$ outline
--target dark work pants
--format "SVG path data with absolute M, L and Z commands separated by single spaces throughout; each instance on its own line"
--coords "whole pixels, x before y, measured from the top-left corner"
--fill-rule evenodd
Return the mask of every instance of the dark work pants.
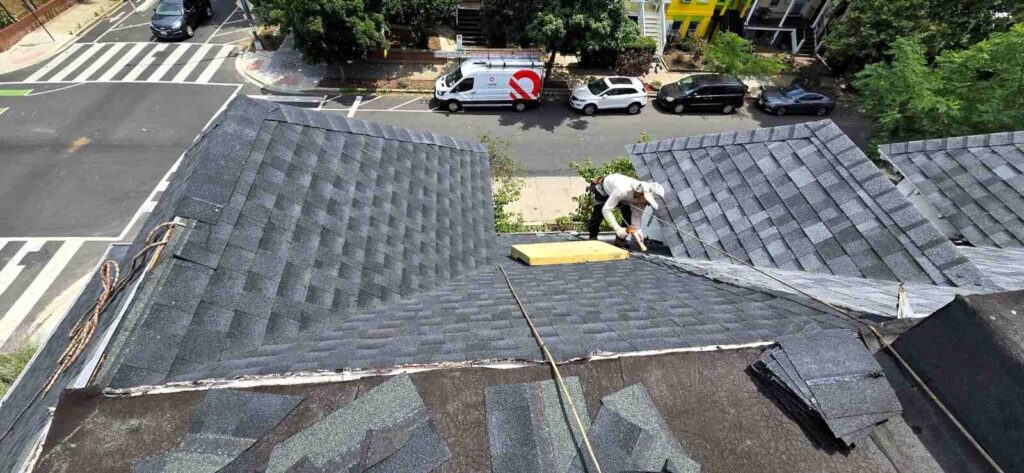
M 593 199 L 593 208 L 587 228 L 589 233 L 589 238 L 592 240 L 597 238 L 603 219 L 603 207 L 608 198 L 597 191 L 595 185 L 591 183 L 589 191 Z M 631 217 L 631 206 L 621 203 L 617 207 L 626 223 L 624 226 L 628 226 L 632 220 Z

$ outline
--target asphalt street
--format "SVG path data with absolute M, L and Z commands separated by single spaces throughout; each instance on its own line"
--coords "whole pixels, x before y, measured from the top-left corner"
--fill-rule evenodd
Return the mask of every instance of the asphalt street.
M 417 96 L 407 95 L 362 96 L 348 95 L 331 98 L 322 105 L 322 109 L 352 117 L 470 139 L 486 134 L 497 136 L 511 143 L 513 157 L 524 164 L 529 175 L 540 176 L 573 175 L 567 163 L 591 158 L 598 163 L 625 155 L 624 146 L 635 143 L 644 132 L 655 139 L 670 138 L 789 124 L 822 119 L 815 116 L 777 116 L 768 114 L 749 104 L 733 114 L 707 113 L 689 113 L 677 115 L 648 104 L 639 115 L 632 116 L 621 112 L 600 112 L 592 117 L 584 116 L 574 110 L 563 99 L 547 101 L 535 108 L 519 113 L 506 109 L 473 109 L 452 113 L 438 109 L 428 95 Z M 840 108 L 826 118 L 834 120 L 859 146 L 866 147 L 871 123 L 856 113 Z M 352 109 L 358 97 L 358 106 Z
M 214 0 L 214 18 L 201 25 L 193 38 L 176 43 L 154 39 L 146 25 L 156 2 L 127 2 L 103 19 L 63 52 L 35 66 L 0 77 L 0 315 L 0 350 L 13 349 L 22 339 L 43 337 L 112 242 L 130 240 L 160 196 L 180 156 L 231 97 L 239 93 L 257 93 L 257 89 L 244 85 L 234 67 L 235 43 L 250 36 L 248 25 L 232 0 Z

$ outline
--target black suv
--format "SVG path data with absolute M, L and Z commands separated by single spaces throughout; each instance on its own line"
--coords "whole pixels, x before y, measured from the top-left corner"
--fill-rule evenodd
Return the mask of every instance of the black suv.
M 150 27 L 154 36 L 167 39 L 190 38 L 194 35 L 195 30 L 202 21 L 213 17 L 213 10 L 210 0 L 161 0 L 157 5 L 150 23 Z
M 677 113 L 693 110 L 712 111 L 718 111 L 728 114 L 743 106 L 748 87 L 736 77 L 720 74 L 696 74 L 663 86 L 658 93 L 655 103 L 667 110 Z

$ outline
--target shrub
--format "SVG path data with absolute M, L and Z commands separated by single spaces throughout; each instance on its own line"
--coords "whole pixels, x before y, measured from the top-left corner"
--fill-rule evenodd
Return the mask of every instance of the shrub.
M 639 37 L 625 46 L 623 50 L 617 54 L 615 65 L 615 70 L 617 74 L 629 76 L 641 76 L 647 74 L 654 59 L 654 55 L 657 50 L 657 42 L 651 38 L 645 37 Z
M 522 188 L 525 182 L 522 177 L 524 173 L 522 165 L 510 156 L 510 146 L 508 142 L 487 134 L 483 134 L 478 137 L 480 142 L 486 146 L 490 159 L 490 166 L 493 185 L 493 199 L 494 207 L 495 231 L 499 233 L 510 233 L 527 231 L 528 227 L 524 223 L 522 214 L 508 210 L 507 206 L 519 200 Z
M 760 76 L 775 75 L 783 71 L 785 66 L 777 56 L 759 56 L 755 54 L 753 46 L 749 41 L 731 32 L 724 32 L 716 35 L 710 47 L 703 56 L 703 63 L 709 71 L 739 76 Z
M 37 346 L 33 344 L 27 344 L 16 349 L 10 353 L 0 354 L 0 396 L 4 395 L 27 365 L 37 350 Z

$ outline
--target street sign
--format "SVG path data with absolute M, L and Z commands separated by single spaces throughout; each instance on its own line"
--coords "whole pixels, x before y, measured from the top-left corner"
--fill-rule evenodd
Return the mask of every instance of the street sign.
M 457 34 L 456 37 L 456 45 L 455 47 L 456 51 L 461 51 L 463 48 L 463 35 L 461 34 Z

